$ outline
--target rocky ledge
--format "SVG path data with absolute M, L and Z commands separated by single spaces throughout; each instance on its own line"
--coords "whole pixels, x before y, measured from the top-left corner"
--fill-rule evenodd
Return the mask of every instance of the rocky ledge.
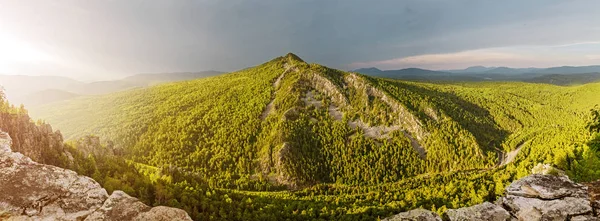
M 406 212 L 384 219 L 390 221 L 402 220 L 425 221 L 449 220 L 453 221 L 482 220 L 500 221 L 517 220 L 529 221 L 548 220 L 569 220 L 573 221 L 594 220 L 600 221 L 599 213 L 600 209 L 600 203 L 597 192 L 600 188 L 600 183 L 591 183 L 587 186 L 575 183 L 565 176 L 561 175 L 538 174 L 534 174 L 515 181 L 505 189 L 505 196 L 501 198 L 494 203 L 487 202 L 470 207 L 448 210 L 442 218 L 437 214 L 427 210 L 419 209 Z
M 120 191 L 114 191 L 109 197 L 106 190 L 91 178 L 79 175 L 73 171 L 53 166 L 36 163 L 20 153 L 11 152 L 11 140 L 7 133 L 0 132 L 0 220 L 192 220 L 184 210 L 167 207 L 150 207 Z

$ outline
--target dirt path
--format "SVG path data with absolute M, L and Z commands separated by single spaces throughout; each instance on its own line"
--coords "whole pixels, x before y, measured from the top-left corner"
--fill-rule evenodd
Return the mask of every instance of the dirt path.
M 506 155 L 503 160 L 501 164 L 501 166 L 513 162 L 516 157 L 522 148 L 523 147 L 527 144 L 527 142 L 523 142 L 525 143 L 520 144 L 516 149 L 505 154 L 503 155 Z

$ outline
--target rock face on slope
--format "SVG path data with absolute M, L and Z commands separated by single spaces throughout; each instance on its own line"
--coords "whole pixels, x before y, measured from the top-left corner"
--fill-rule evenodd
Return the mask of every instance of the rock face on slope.
M 149 207 L 120 191 L 116 191 L 109 197 L 106 191 L 95 181 L 88 177 L 78 175 L 73 171 L 68 170 L 53 166 L 36 163 L 22 154 L 13 152 L 10 147 L 12 142 L 8 134 L 0 132 L 0 220 L 143 220 L 192 220 L 186 212 L 179 209 L 164 207 Z
M 23 113 L 10 113 L 0 112 L 0 130 L 11 134 L 12 142 L 11 148 L 13 151 L 21 153 L 33 160 L 45 164 L 51 164 L 56 165 L 54 161 L 63 152 L 63 137 L 59 131 L 55 132 L 49 124 L 39 123 L 38 124 L 34 123 L 24 110 Z M 0 103 L 3 101 L 0 98 Z
M 534 174 L 516 181 L 506 188 L 504 197 L 500 198 L 495 204 L 488 202 L 470 207 L 448 210 L 444 216 L 444 219 L 453 221 L 458 220 L 488 220 L 497 221 L 520 220 L 527 221 L 550 220 L 599 220 L 600 203 L 596 197 L 597 193 L 600 188 L 600 183 L 591 183 L 587 186 L 575 183 L 570 180 L 565 176 Z M 399 214 L 384 220 L 412 220 L 416 221 L 437 220 L 441 220 L 441 217 L 427 210 L 419 209 Z

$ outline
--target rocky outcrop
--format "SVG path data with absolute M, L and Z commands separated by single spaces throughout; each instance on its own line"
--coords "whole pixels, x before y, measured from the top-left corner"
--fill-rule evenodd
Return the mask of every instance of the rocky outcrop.
M 357 90 L 362 91 L 365 96 L 371 96 L 376 97 L 380 99 L 392 109 L 393 113 L 397 119 L 395 123 L 401 127 L 404 130 L 408 131 L 415 138 L 420 142 L 423 141 L 428 134 L 423 126 L 423 123 L 414 115 L 402 104 L 396 100 L 380 89 L 373 86 L 367 82 L 361 77 L 355 74 L 350 74 L 344 78 L 344 81 Z M 369 100 L 366 97 L 365 100 Z
M 112 220 L 116 221 L 125 220 L 162 220 L 166 221 L 171 220 L 189 220 L 189 217 L 185 211 L 162 206 L 152 208 L 144 204 L 137 199 L 132 197 L 121 191 L 114 191 L 108 199 L 104 203 L 101 208 L 95 211 L 84 220 L 91 221 Z
M 495 204 L 488 202 L 467 208 L 451 209 L 444 214 L 444 219 L 453 221 L 458 220 L 489 220 L 498 221 L 519 220 L 528 221 L 551 220 L 600 220 L 598 212 L 600 209 L 596 190 L 600 189 L 600 187 L 594 186 L 600 183 L 589 183 L 587 186 L 575 183 L 565 176 L 546 174 L 534 174 L 523 178 L 514 182 L 506 188 L 504 197 L 500 198 Z M 433 215 L 428 210 L 419 209 L 399 214 L 385 220 L 440 220 L 437 216 Z
M 391 217 L 381 220 L 384 221 L 442 221 L 442 220 L 439 215 L 433 212 L 423 209 L 415 209 L 417 210 L 412 210 L 407 212 L 401 213 Z
M 59 131 L 53 131 L 53 129 L 50 125 L 41 122 L 35 123 L 27 114 L 25 110 L 14 110 L 11 112 L 0 112 L 0 130 L 11 134 L 12 138 L 12 144 L 11 148 L 13 151 L 21 153 L 37 162 L 48 164 L 57 165 L 56 159 L 64 152 L 63 141 L 63 137 Z M 0 104 L 2 101 L 0 98 Z
M 583 215 L 588 215 L 592 213 L 592 208 L 586 186 L 574 183 L 564 176 L 534 174 L 512 183 L 506 190 L 506 196 L 499 201 L 519 220 L 567 220 L 572 217 Z
M 53 166 L 37 163 L 20 153 L 11 152 L 11 140 L 7 133 L 0 132 L 0 219 L 5 220 L 192 220 L 185 211 L 179 209 L 163 207 L 151 208 L 119 191 L 115 191 L 109 198 L 106 190 L 91 178 L 79 175 L 73 171 Z
M 311 84 L 316 90 L 320 93 L 325 95 L 331 99 L 337 106 L 343 108 L 349 104 L 348 98 L 344 94 L 332 81 L 324 77 L 317 73 L 312 73 L 308 76 L 308 80 Z
M 453 210 L 449 210 L 447 213 L 449 220 L 482 220 L 497 221 L 501 221 L 510 220 L 511 216 L 508 211 L 507 211 L 502 207 L 498 205 L 487 202 L 470 207 Z

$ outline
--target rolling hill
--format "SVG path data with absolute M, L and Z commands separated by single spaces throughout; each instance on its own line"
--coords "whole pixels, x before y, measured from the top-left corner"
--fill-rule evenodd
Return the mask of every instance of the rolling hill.
M 85 84 L 75 85 L 68 89 L 76 93 L 84 95 L 97 95 L 110 93 L 134 88 L 151 86 L 156 84 L 188 80 L 217 75 L 223 72 L 211 71 L 205 71 L 203 72 L 192 72 L 170 73 L 139 74 L 127 77 L 119 80 L 90 82 Z
M 69 78 L 54 76 L 33 76 L 11 75 L 0 75 L 0 86 L 4 87 L 9 101 L 16 104 L 23 104 L 28 107 L 32 107 L 59 101 L 71 99 L 79 96 L 90 95 L 98 95 L 116 92 L 135 88 L 152 86 L 157 84 L 194 79 L 216 75 L 222 73 L 217 71 L 205 71 L 201 72 L 162 73 L 146 74 L 139 74 L 131 76 L 118 80 L 89 82 L 89 83 L 77 81 Z
M 21 97 L 41 91 L 52 89 L 58 89 L 63 90 L 73 85 L 83 84 L 81 82 L 68 78 L 64 77 L 52 76 L 35 76 L 13 75 L 0 75 L 0 84 L 5 90 L 7 96 L 10 100 Z
M 522 68 L 494 67 L 475 66 L 464 69 L 435 71 L 415 68 L 411 68 L 396 70 L 380 70 L 374 67 L 357 69 L 354 72 L 376 77 L 380 77 L 407 80 L 442 82 L 479 81 L 516 81 L 545 83 L 559 85 L 565 85 L 565 83 L 574 84 L 578 83 L 580 84 L 594 82 L 596 73 L 600 73 L 600 66 L 568 66 L 545 68 Z
M 197 220 L 239 220 L 243 219 L 276 220 L 284 219 L 371 220 L 415 208 L 422 207 L 438 211 L 495 200 L 512 180 L 525 176 L 536 163 L 550 163 L 567 172 L 572 178 L 582 181 L 599 178 L 598 153 L 587 145 L 592 135 L 585 129 L 590 109 L 600 103 L 600 83 L 570 87 L 514 82 L 466 82 L 439 84 L 405 81 L 374 77 L 332 69 L 316 64 L 308 64 L 292 53 L 251 68 L 217 76 L 118 92 L 105 95 L 79 98 L 31 109 L 30 113 L 35 117 L 45 119 L 71 140 L 93 134 L 99 136 L 112 148 L 124 150 L 120 156 L 151 181 L 155 192 L 148 194 L 148 187 L 134 188 L 136 180 L 108 167 L 100 170 L 107 174 L 100 176 L 90 169 L 88 174 L 105 185 L 125 185 L 131 195 L 157 203 L 183 208 Z M 103 156 L 91 156 L 89 164 L 101 164 Z
M 586 73 L 582 74 L 554 74 L 544 75 L 526 80 L 526 82 L 538 83 L 542 83 L 566 86 L 571 85 L 577 85 L 589 83 L 596 82 L 600 81 L 600 73 Z

